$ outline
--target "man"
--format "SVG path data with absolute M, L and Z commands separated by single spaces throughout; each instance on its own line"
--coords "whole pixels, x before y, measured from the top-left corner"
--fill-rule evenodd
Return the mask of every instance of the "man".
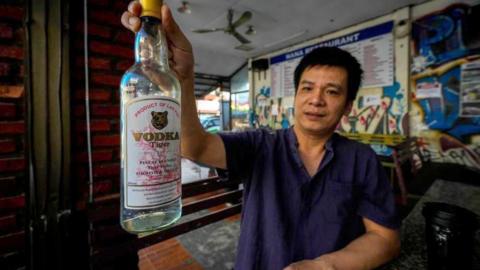
M 168 7 L 162 6 L 162 22 L 169 44 L 171 55 L 171 67 L 178 76 L 182 87 L 182 156 L 218 168 L 228 169 L 230 175 L 244 178 L 244 192 L 241 231 L 235 270 L 259 269 L 286 270 L 305 269 L 372 269 L 386 262 L 399 253 L 398 223 L 395 218 L 393 196 L 388 182 L 375 154 L 369 147 L 342 137 L 334 132 L 342 116 L 348 114 L 359 87 L 362 72 L 359 63 L 348 53 L 336 48 L 319 48 L 303 58 L 295 72 L 295 124 L 292 128 L 271 133 L 261 130 L 238 133 L 220 134 L 209 134 L 203 130 L 197 116 L 193 88 L 194 84 L 193 57 L 191 45 L 173 19 Z M 141 24 L 137 18 L 142 8 L 137 2 L 132 2 L 122 17 L 122 24 L 136 32 Z

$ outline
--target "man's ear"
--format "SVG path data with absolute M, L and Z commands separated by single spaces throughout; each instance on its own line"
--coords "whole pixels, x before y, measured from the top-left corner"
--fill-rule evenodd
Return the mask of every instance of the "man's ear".
M 352 109 L 353 105 L 353 101 L 347 101 L 347 105 L 346 103 L 344 111 L 343 115 L 345 116 L 348 116 L 350 113 Z

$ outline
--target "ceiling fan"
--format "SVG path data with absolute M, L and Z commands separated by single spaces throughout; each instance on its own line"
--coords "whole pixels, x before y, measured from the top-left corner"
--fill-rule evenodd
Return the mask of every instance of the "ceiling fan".
M 227 34 L 229 34 L 235 37 L 238 41 L 242 43 L 239 47 L 243 45 L 251 43 L 251 41 L 246 38 L 239 33 L 236 29 L 237 28 L 245 23 L 251 19 L 252 15 L 253 14 L 249 11 L 245 11 L 237 20 L 233 22 L 233 17 L 234 13 L 233 9 L 229 9 L 227 14 L 227 18 L 228 24 L 226 27 L 222 28 L 199 29 L 192 30 L 192 32 L 199 33 L 206 33 L 213 32 L 222 31 Z

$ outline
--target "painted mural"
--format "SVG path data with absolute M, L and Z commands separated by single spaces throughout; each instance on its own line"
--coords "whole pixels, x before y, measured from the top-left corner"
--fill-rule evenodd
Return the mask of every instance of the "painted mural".
M 412 95 L 411 99 L 410 126 L 411 135 L 419 136 L 423 143 L 423 150 L 426 157 L 433 161 L 460 164 L 480 171 L 480 31 L 478 27 L 480 23 L 480 6 L 453 5 L 445 9 L 425 16 L 415 20 L 412 25 L 412 48 L 411 83 Z
M 338 128 L 338 131 L 346 133 L 376 134 L 381 135 L 404 135 L 407 130 L 408 123 L 407 104 L 405 95 L 406 91 L 397 81 L 393 85 L 380 88 L 364 88 L 360 89 L 355 100 L 351 111 L 349 115 L 343 117 Z M 380 144 L 372 144 L 371 147 L 380 155 L 388 156 L 392 154 L 392 149 L 386 145 Z
M 262 86 L 257 92 L 254 98 L 254 104 L 255 111 L 251 112 L 250 123 L 254 128 L 277 129 L 282 129 L 289 128 L 293 123 L 294 118 L 293 103 L 293 97 L 280 98 L 282 97 L 274 98 L 271 97 L 271 88 L 267 86 Z
M 399 83 L 395 83 L 391 86 L 376 88 L 364 88 L 360 89 L 351 112 L 348 117 L 343 117 L 337 129 L 339 132 L 387 135 L 403 135 L 408 126 L 407 105 L 405 94 L 406 90 L 401 87 Z M 294 111 L 293 107 L 294 97 L 274 98 L 270 96 L 270 88 L 267 86 L 262 86 L 257 92 L 254 100 L 255 106 L 255 111 L 251 113 L 250 122 L 251 126 L 258 128 L 273 129 L 287 128 L 294 124 Z M 388 156 L 392 154 L 392 149 L 386 145 L 376 144 L 371 146 L 378 154 Z
M 338 130 L 342 132 L 355 133 L 382 134 L 385 135 L 402 134 L 404 133 L 406 122 L 405 123 L 407 109 L 405 99 L 405 90 L 401 88 L 399 83 L 396 83 L 391 86 L 380 88 L 374 88 L 360 89 L 351 112 L 348 117 L 343 117 Z

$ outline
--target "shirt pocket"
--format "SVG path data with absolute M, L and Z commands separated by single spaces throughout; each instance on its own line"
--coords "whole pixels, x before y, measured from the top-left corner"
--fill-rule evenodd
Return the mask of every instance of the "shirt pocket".
M 355 200 L 357 192 L 356 193 L 356 188 L 353 184 L 340 182 L 336 181 L 326 181 L 323 195 L 322 206 L 322 213 L 323 217 L 327 222 L 334 223 L 344 223 L 351 219 L 356 212 L 356 205 Z

